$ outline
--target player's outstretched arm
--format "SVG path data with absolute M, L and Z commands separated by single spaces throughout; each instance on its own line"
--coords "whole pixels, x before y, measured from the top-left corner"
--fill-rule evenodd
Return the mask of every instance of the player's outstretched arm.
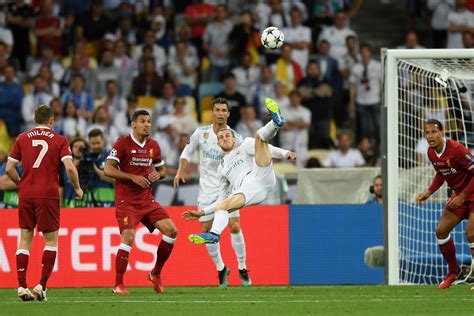
M 148 188 L 151 184 L 150 180 L 144 177 L 139 175 L 135 175 L 121 171 L 118 167 L 118 162 L 111 159 L 107 159 L 105 165 L 104 170 L 104 174 L 109 177 L 113 178 L 117 180 L 127 181 L 131 181 L 138 185 L 142 188 Z
M 76 194 L 76 199 L 82 199 L 83 195 L 83 192 L 80 186 L 78 173 L 77 170 L 72 161 L 72 159 L 64 159 L 63 162 L 67 175 L 71 182 L 73 186 L 74 190 Z
M 18 185 L 20 181 L 20 177 L 16 169 L 17 162 L 11 161 L 13 160 L 8 159 L 7 162 L 5 171 L 8 177 L 17 185 Z
M 188 160 L 183 158 L 180 158 L 179 163 L 179 165 L 176 176 L 175 177 L 173 183 L 175 188 L 178 188 L 180 183 L 180 181 L 184 183 L 186 183 L 187 179 L 187 177 L 185 174 L 184 170 L 186 170 L 186 167 L 188 163 Z

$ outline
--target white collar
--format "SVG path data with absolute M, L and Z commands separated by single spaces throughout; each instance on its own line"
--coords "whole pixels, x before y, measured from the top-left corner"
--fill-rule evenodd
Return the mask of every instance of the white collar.
M 138 140 L 137 141 L 133 135 L 133 132 L 131 132 L 130 135 L 133 141 L 142 148 L 144 147 L 146 142 L 146 137 L 145 140 L 142 142 L 144 143 L 140 143 Z
M 440 153 L 438 153 L 435 149 L 435 152 L 438 158 L 440 158 L 444 153 L 446 149 L 446 143 L 447 143 L 445 138 L 443 138 L 443 147 Z
M 50 129 L 50 127 L 43 125 L 39 125 L 33 128 L 39 128 Z

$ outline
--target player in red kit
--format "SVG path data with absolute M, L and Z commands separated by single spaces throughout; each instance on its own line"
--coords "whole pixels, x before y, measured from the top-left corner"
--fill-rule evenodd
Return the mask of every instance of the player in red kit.
M 117 294 L 129 294 L 124 285 L 123 277 L 127 268 L 129 256 L 134 238 L 135 228 L 140 221 L 152 232 L 156 227 L 162 234 L 162 239 L 158 247 L 155 266 L 148 276 L 149 280 L 154 284 L 154 288 L 157 293 L 163 293 L 160 275 L 162 268 L 170 255 L 177 235 L 177 229 L 166 211 L 155 201 L 151 192 L 151 184 L 165 176 L 164 162 L 158 143 L 149 137 L 151 124 L 150 114 L 144 110 L 138 110 L 132 116 L 132 131 L 130 135 L 119 138 L 115 143 L 106 162 L 104 170 L 105 175 L 116 179 L 115 203 L 116 209 L 116 218 L 119 226 L 121 237 L 121 242 L 116 258 L 116 279 L 113 292 Z
M 71 152 L 66 138 L 58 134 L 51 129 L 54 123 L 54 114 L 51 107 L 44 105 L 40 105 L 35 112 L 36 127 L 19 135 L 9 155 L 6 167 L 6 172 L 9 178 L 18 186 L 19 196 L 19 212 L 20 240 L 16 255 L 18 282 L 18 296 L 25 301 L 33 300 L 35 295 L 39 301 L 46 301 L 46 285 L 53 269 L 56 258 L 57 251 L 60 214 L 60 204 L 58 176 L 61 161 L 64 165 L 78 199 L 82 198 L 83 193 L 80 187 L 77 170 L 73 164 Z M 31 293 L 27 286 L 26 275 L 29 258 L 29 253 L 32 243 L 35 225 L 42 233 L 45 241 L 42 259 L 42 272 L 39 284 L 34 287 Z M 23 175 L 20 179 L 15 167 L 21 163 L 23 170 Z
M 450 287 L 452 283 L 460 277 L 461 270 L 456 260 L 455 246 L 450 234 L 456 225 L 464 219 L 468 219 L 465 233 L 471 250 L 471 273 L 474 262 L 474 159 L 467 148 L 456 141 L 444 138 L 443 125 L 438 120 L 430 119 L 424 125 L 424 133 L 429 145 L 428 156 L 436 172 L 431 184 L 426 192 L 421 193 L 416 197 L 419 204 L 427 199 L 442 186 L 445 181 L 454 192 L 448 200 L 445 206 L 445 209 L 436 229 L 436 234 L 440 250 L 449 267 L 449 273 L 439 285 L 439 289 L 445 289 Z

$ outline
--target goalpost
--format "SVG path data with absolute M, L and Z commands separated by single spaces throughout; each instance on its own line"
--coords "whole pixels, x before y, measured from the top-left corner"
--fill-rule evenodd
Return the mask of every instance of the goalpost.
M 427 145 L 423 138 L 423 121 L 430 118 L 435 118 L 443 122 L 446 137 L 458 140 L 474 152 L 474 49 L 434 49 L 404 50 L 385 49 L 381 52 L 384 72 L 384 94 L 382 112 L 382 147 L 384 198 L 385 264 L 385 281 L 389 284 L 438 284 L 447 272 L 447 266 L 438 248 L 435 229 L 449 193 L 445 184 L 423 204 L 416 204 L 415 199 L 417 194 L 427 189 L 435 172 L 425 156 Z M 451 234 L 456 245 L 458 263 L 470 266 L 471 256 L 464 234 L 465 220 Z

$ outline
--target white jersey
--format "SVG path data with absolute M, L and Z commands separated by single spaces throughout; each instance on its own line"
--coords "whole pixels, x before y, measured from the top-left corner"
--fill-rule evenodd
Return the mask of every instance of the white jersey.
M 219 190 L 219 200 L 229 195 L 230 187 L 234 191 L 238 191 L 241 187 L 245 177 L 251 173 L 255 165 L 254 161 L 255 151 L 255 138 L 247 137 L 240 145 L 235 147 L 230 153 L 224 156 L 218 168 L 218 174 L 221 176 Z M 284 159 L 286 155 L 289 151 L 269 145 L 272 157 L 278 159 Z
M 217 199 L 219 192 L 219 187 L 220 177 L 217 171 L 218 167 L 224 156 L 224 153 L 218 144 L 216 132 L 215 134 L 212 125 L 213 124 L 197 128 L 190 138 L 180 157 L 181 159 L 185 159 L 189 162 L 194 153 L 199 149 L 200 165 L 199 194 L 198 201 L 204 199 Z M 234 131 L 235 138 L 238 145 L 242 142 L 242 137 L 238 133 Z

